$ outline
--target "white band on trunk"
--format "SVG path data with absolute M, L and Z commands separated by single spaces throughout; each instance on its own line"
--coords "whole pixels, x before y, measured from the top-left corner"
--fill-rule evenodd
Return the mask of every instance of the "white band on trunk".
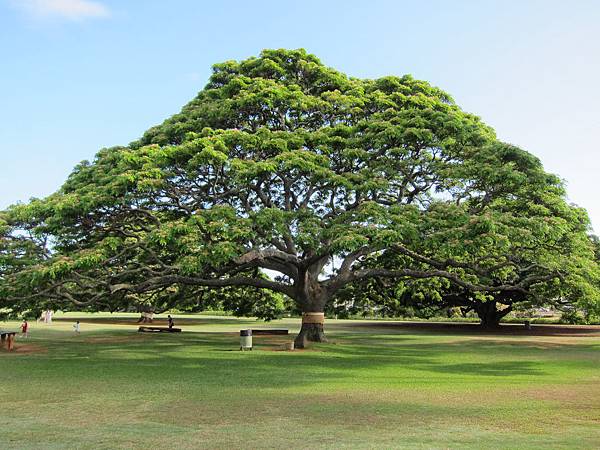
M 309 312 L 307 313 L 303 313 L 302 318 L 302 323 L 313 324 L 323 324 L 324 322 L 325 316 L 324 318 L 324 313 L 318 312 Z

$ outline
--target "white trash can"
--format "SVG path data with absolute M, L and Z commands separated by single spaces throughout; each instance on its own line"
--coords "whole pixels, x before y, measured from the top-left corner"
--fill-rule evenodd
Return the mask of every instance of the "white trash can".
M 244 330 L 240 330 L 240 350 L 244 351 L 245 350 L 252 350 L 252 331 L 251 329 L 248 329 Z

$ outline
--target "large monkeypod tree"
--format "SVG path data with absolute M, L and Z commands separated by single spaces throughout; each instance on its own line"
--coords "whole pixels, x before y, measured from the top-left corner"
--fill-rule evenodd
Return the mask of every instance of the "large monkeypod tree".
M 265 50 L 256 58 L 215 65 L 209 83 L 181 112 L 146 132 L 141 139 L 127 146 L 100 150 L 94 161 L 81 163 L 55 195 L 7 210 L 4 220 L 4 238 L 7 248 L 29 240 L 41 257 L 28 258 L 10 253 L 0 278 L 1 306 L 15 313 L 48 301 L 90 309 L 118 308 L 131 301 L 192 304 L 206 289 L 226 289 L 264 301 L 263 291 L 291 299 L 304 316 L 296 345 L 301 348 L 309 341 L 324 341 L 324 309 L 343 288 L 369 278 L 445 280 L 453 286 L 484 294 L 527 289 L 537 278 L 561 280 L 555 266 L 531 274 L 525 281 L 507 277 L 500 284 L 480 274 L 506 262 L 509 245 L 495 248 L 488 231 L 497 222 L 508 228 L 517 217 L 501 202 L 532 201 L 530 192 L 538 193 L 555 182 L 539 168 L 533 177 L 477 117 L 463 112 L 445 92 L 407 76 L 369 80 L 349 78 L 302 50 Z M 390 266 L 383 255 L 399 255 Z M 456 242 L 468 235 L 471 242 Z

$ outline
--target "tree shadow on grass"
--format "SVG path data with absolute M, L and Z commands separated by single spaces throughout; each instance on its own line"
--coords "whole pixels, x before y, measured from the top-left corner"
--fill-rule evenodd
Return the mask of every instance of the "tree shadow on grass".
M 524 375 L 528 376 L 543 375 L 545 372 L 541 368 L 539 363 L 528 361 L 496 361 L 489 363 L 473 363 L 443 364 L 427 365 L 427 370 L 441 373 L 477 376 L 507 377 L 520 376 Z
M 233 384 L 248 388 L 261 389 L 308 386 L 315 383 L 330 382 L 355 382 L 368 384 L 374 370 L 382 373 L 395 368 L 414 377 L 416 372 L 428 373 L 437 377 L 446 375 L 451 378 L 456 376 L 483 377 L 544 376 L 541 364 L 525 360 L 506 361 L 488 360 L 488 349 L 480 351 L 482 362 L 463 362 L 447 363 L 447 355 L 464 353 L 464 345 L 440 342 L 429 344 L 420 343 L 415 337 L 393 336 L 389 339 L 378 336 L 369 341 L 341 341 L 338 345 L 326 344 L 315 346 L 315 351 L 273 352 L 272 347 L 280 341 L 262 338 L 253 352 L 238 352 L 238 337 L 233 333 L 183 333 L 175 335 L 140 334 L 122 330 L 111 330 L 112 334 L 102 333 L 80 339 L 48 342 L 49 352 L 21 364 L 29 367 L 29 375 L 37 368 L 44 371 L 46 377 L 64 377 L 64 370 L 74 371 L 80 379 L 95 380 L 99 379 L 130 380 L 144 379 L 161 384 L 193 380 L 207 386 L 221 387 Z M 398 382 L 398 375 L 394 372 L 387 372 Z M 478 350 L 473 347 L 468 351 L 476 356 Z
M 405 370 L 429 373 L 437 378 L 446 376 L 490 377 L 543 376 L 549 373 L 542 363 L 553 355 L 529 342 L 508 342 L 504 340 L 480 340 L 468 338 L 447 342 L 429 339 L 421 341 L 418 333 L 405 334 L 392 327 L 375 329 L 368 337 L 362 331 L 331 333 L 332 343 L 316 345 L 308 351 L 285 352 L 272 350 L 281 348 L 283 340 L 292 340 L 293 336 L 255 338 L 255 350 L 251 352 L 239 352 L 239 338 L 236 332 L 186 332 L 174 334 L 137 333 L 134 329 L 98 329 L 76 336 L 64 330 L 44 329 L 44 340 L 37 338 L 36 343 L 43 343 L 48 349 L 47 354 L 29 355 L 10 359 L 15 363 L 21 358 L 25 359 L 18 365 L 42 368 L 49 374 L 61 375 L 61 367 L 68 367 L 85 377 L 94 378 L 98 372 L 109 373 L 118 378 L 136 379 L 146 377 L 161 383 L 175 380 L 201 378 L 204 384 L 218 386 L 233 382 L 257 388 L 309 385 L 313 383 L 359 379 L 364 383 L 365 371 L 393 369 Z M 572 345 L 557 345 L 552 349 L 559 354 L 570 352 Z M 594 351 L 597 345 L 577 345 L 577 351 Z

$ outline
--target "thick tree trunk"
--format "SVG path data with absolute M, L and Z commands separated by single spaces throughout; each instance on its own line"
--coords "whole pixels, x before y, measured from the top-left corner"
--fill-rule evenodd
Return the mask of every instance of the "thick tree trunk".
M 294 342 L 295 348 L 306 348 L 309 342 L 327 342 L 324 332 L 324 313 L 320 312 L 309 312 L 302 315 L 302 325 L 299 333 Z
M 309 342 L 327 342 L 324 332 L 324 309 L 331 294 L 318 280 L 318 276 L 324 266 L 327 262 L 328 258 L 322 258 L 300 275 L 295 283 L 295 299 L 299 308 L 303 312 L 301 329 L 294 342 L 295 348 L 305 348 Z
M 497 310 L 497 303 L 494 301 L 489 301 L 485 302 L 478 302 L 475 309 L 480 319 L 480 323 L 483 328 L 498 328 L 500 324 L 500 320 L 505 316 L 512 310 L 512 306 L 508 306 L 508 307 L 502 310 Z

